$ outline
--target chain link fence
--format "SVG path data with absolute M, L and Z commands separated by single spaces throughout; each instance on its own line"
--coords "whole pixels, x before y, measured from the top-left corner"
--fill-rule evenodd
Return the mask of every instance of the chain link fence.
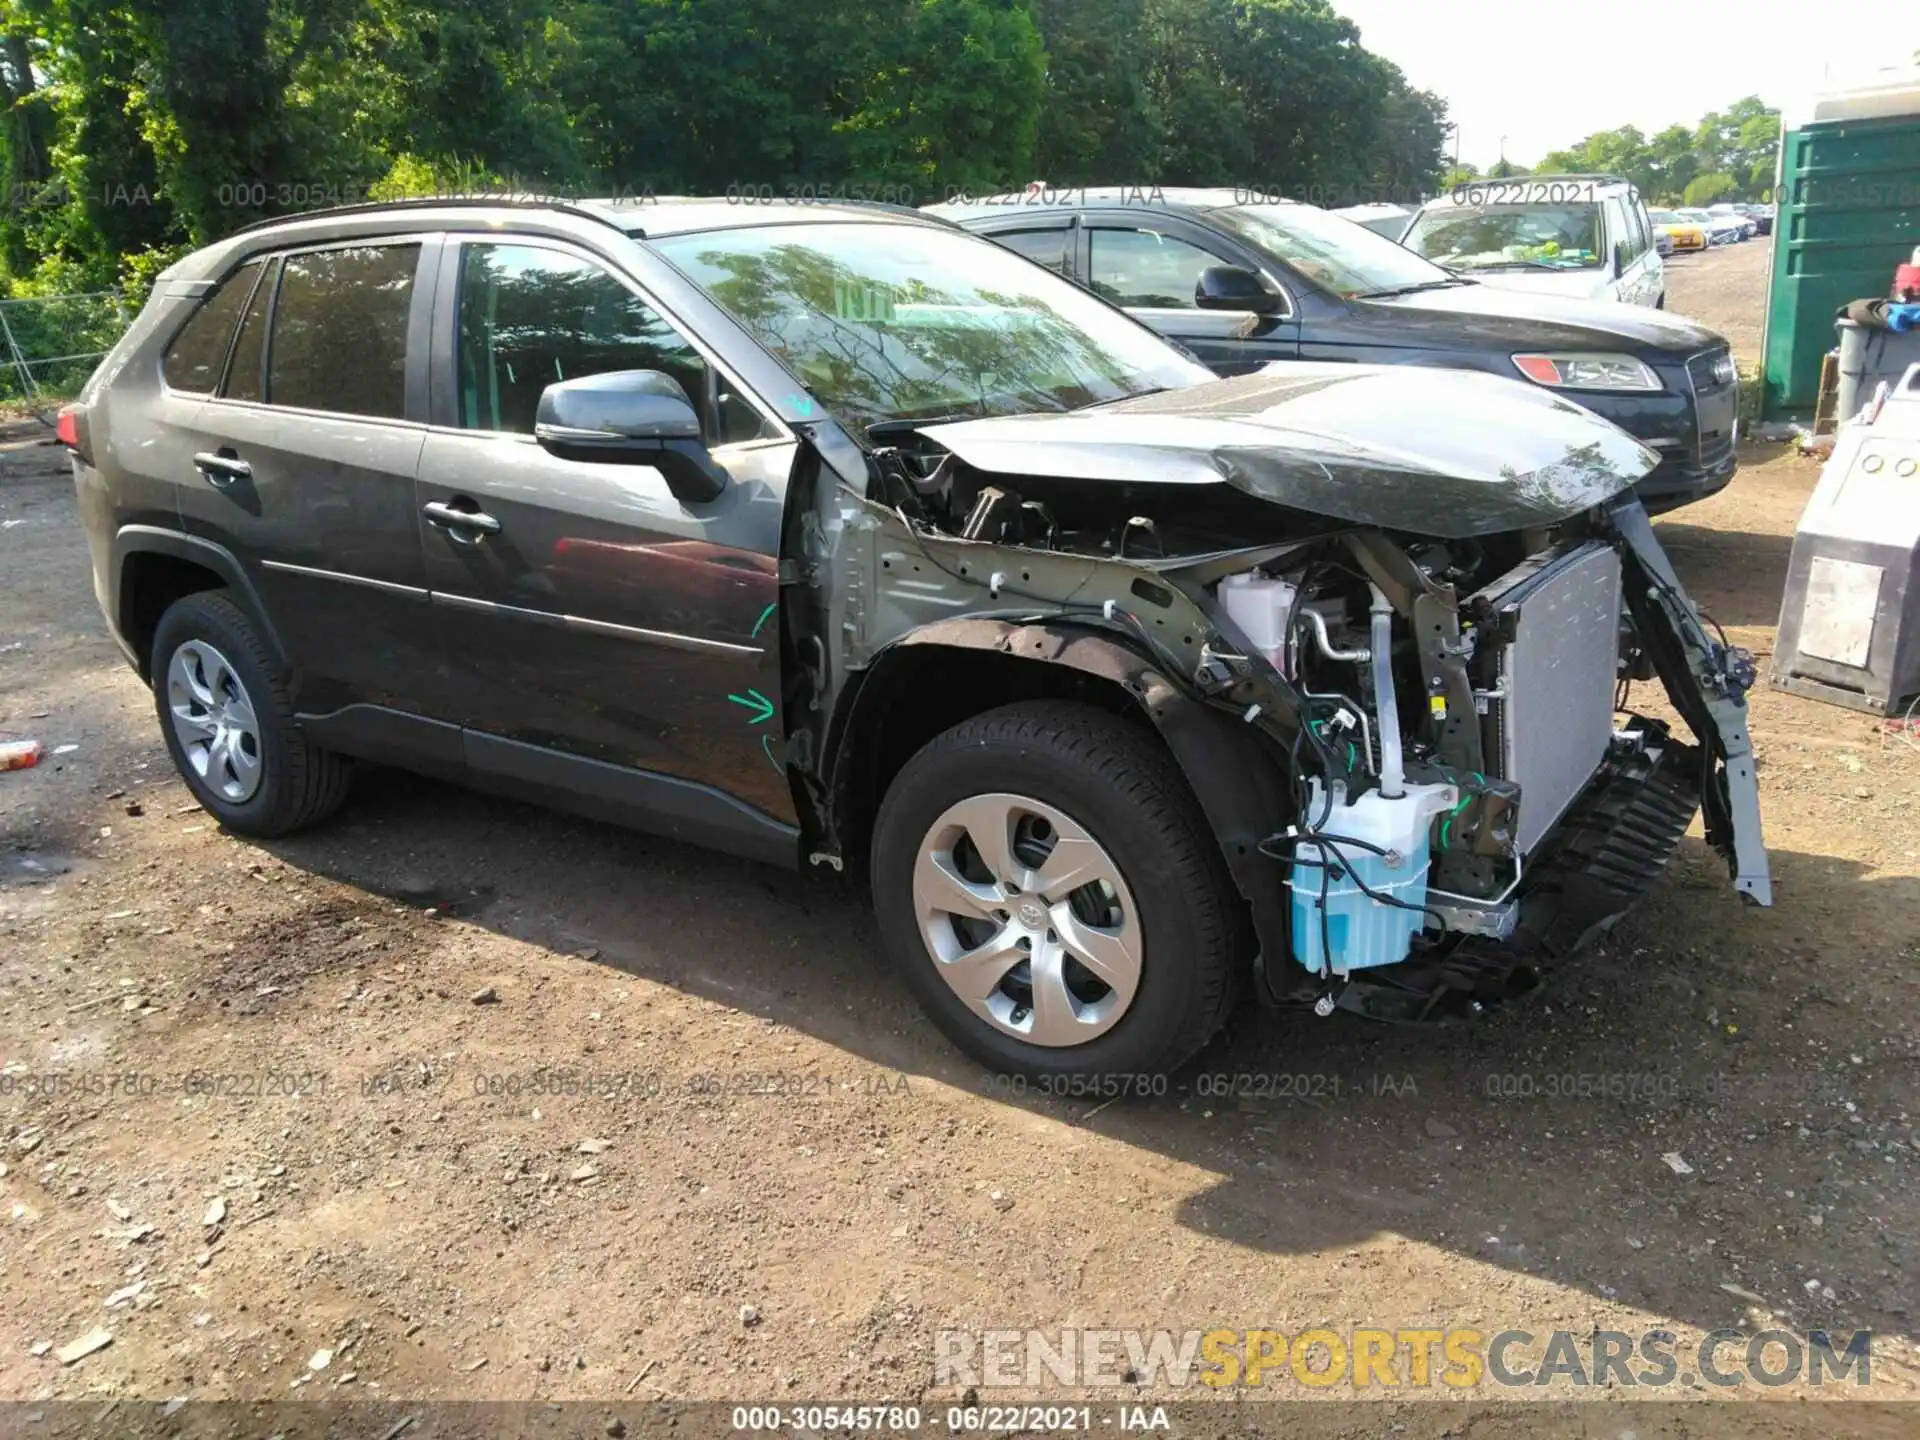
M 97 363 L 117 341 L 132 319 L 133 308 L 120 291 L 99 291 L 64 295 L 3 298 L 0 304 L 0 405 L 29 409 L 46 418 L 61 401 L 77 393 Z

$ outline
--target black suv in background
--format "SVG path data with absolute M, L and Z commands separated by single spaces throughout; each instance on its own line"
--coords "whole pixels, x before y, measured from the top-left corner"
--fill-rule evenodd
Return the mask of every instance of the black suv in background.
M 929 207 L 927 211 L 994 240 L 1092 290 L 1184 347 L 1220 375 L 1246 374 L 1272 361 L 1364 362 L 1475 369 L 1548 387 L 1620 426 L 1660 454 L 1661 464 L 1638 488 L 1643 504 L 1654 513 L 1701 499 L 1725 487 L 1736 471 L 1738 379 L 1727 341 L 1698 324 L 1649 307 L 1518 293 L 1458 276 L 1360 225 L 1310 205 L 1219 189 L 1111 187 L 1023 192 Z

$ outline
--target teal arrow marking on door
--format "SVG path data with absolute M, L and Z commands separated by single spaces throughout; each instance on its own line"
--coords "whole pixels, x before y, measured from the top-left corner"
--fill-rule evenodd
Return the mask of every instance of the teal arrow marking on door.
M 729 694 L 727 698 L 731 701 L 755 712 L 748 723 L 758 725 L 772 716 L 776 706 L 756 689 L 749 689 L 746 695 Z

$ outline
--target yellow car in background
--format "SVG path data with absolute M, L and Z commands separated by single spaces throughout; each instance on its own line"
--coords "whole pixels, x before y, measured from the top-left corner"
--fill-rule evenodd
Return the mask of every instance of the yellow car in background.
M 1702 251 L 1708 248 L 1708 234 L 1703 226 L 1670 210 L 1649 210 L 1649 219 L 1655 229 L 1665 233 L 1671 240 L 1675 252 Z

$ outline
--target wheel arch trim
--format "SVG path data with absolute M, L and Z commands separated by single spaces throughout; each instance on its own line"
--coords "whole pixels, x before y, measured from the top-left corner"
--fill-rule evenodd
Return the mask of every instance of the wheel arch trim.
M 903 654 L 931 647 L 1000 654 L 1017 663 L 1060 666 L 1119 687 L 1153 726 L 1193 792 L 1237 889 L 1249 906 L 1259 949 L 1256 961 L 1263 999 L 1277 999 L 1266 978 L 1279 975 L 1289 947 L 1290 903 L 1283 867 L 1261 853 L 1258 844 L 1289 824 L 1292 801 L 1287 776 L 1262 747 L 1253 728 L 1185 693 L 1157 662 L 1130 643 L 1088 625 L 1050 621 L 1025 623 L 981 617 L 962 617 L 933 623 L 907 633 L 878 653 L 838 709 L 831 732 L 828 794 L 834 811 L 825 827 L 837 845 L 843 838 L 836 820 L 847 815 L 856 766 L 850 763 L 878 718 L 871 695 L 886 696 L 889 687 L 872 682 Z
M 126 635 L 123 584 L 128 561 L 137 554 L 157 554 L 187 561 L 215 573 L 238 594 L 276 662 L 284 669 L 290 668 L 288 653 L 270 614 L 243 565 L 231 551 L 216 542 L 163 527 L 137 523 L 122 525 L 113 537 L 110 558 L 112 625 L 124 649 L 128 649 L 142 678 L 149 679 L 150 657 L 132 652 L 131 641 Z

